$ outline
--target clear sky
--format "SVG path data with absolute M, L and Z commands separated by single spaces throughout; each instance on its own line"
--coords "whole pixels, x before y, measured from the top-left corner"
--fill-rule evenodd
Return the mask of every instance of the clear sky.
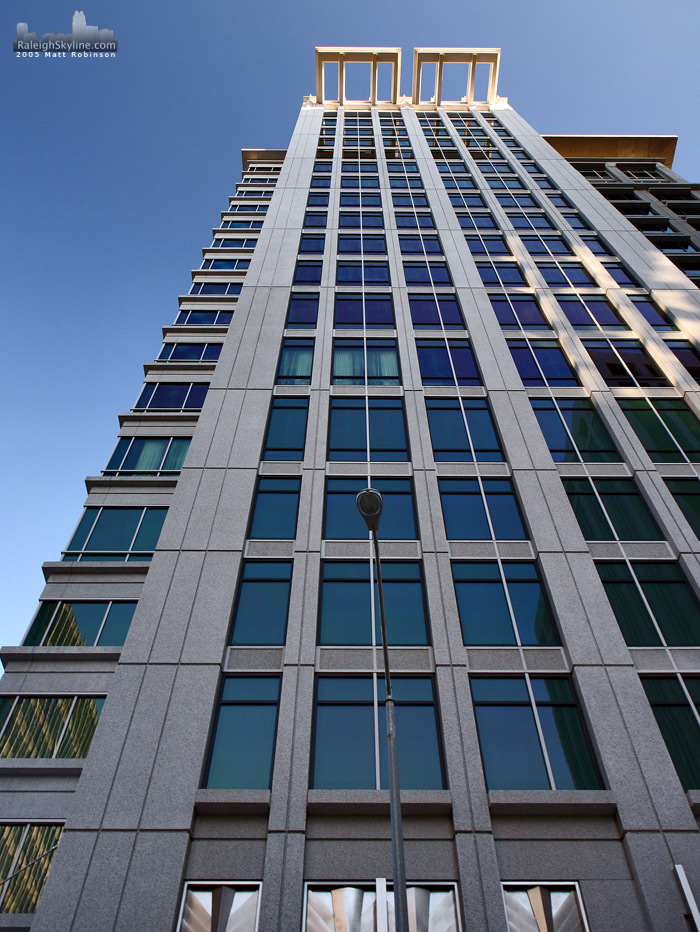
M 2 6 L 0 65 L 2 128 L 1 167 L 4 352 L 2 375 L 4 397 L 1 464 L 5 530 L 2 536 L 3 613 L 0 619 L 0 644 L 19 643 L 43 588 L 42 561 L 58 559 L 83 508 L 85 476 L 99 474 L 116 442 L 117 414 L 133 406 L 143 380 L 142 363 L 155 358 L 161 343 L 160 327 L 175 320 L 178 294 L 183 294 L 239 175 L 241 147 L 285 148 L 304 94 L 314 93 L 314 46 L 319 45 L 402 46 L 404 70 L 401 93 L 409 93 L 414 46 L 482 46 L 503 48 L 499 92 L 541 132 L 678 134 L 676 169 L 691 180 L 700 181 L 700 61 L 696 50 L 700 13 L 696 0 L 490 0 L 482 3 L 412 0 L 355 0 L 348 6 L 331 2 L 192 0 L 80 0 L 89 24 L 113 29 L 120 47 L 115 60 L 16 60 L 12 47 L 17 21 L 37 32 L 70 32 L 74 4 L 56 0 L 5 0 Z

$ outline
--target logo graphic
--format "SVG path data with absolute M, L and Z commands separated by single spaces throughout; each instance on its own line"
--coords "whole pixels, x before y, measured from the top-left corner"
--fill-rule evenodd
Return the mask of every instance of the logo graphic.
M 112 30 L 99 28 L 87 24 L 84 11 L 75 11 L 72 22 L 72 32 L 67 34 L 46 33 L 39 39 L 37 33 L 30 33 L 28 23 L 18 23 L 15 42 L 12 49 L 16 52 L 44 52 L 46 57 L 58 57 L 56 53 L 64 53 L 59 57 L 66 57 L 66 53 L 71 53 L 71 57 L 102 57 L 106 53 L 112 58 L 117 49 L 117 43 Z

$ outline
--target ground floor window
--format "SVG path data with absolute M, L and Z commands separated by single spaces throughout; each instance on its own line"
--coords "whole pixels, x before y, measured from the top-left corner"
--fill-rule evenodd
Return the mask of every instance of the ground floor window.
M 341 885 L 315 885 L 307 887 L 303 932 L 376 932 L 380 929 L 394 929 L 394 903 L 393 892 L 383 877 L 367 884 Z M 416 932 L 460 932 L 455 885 L 434 885 L 412 884 L 409 880 L 407 890 L 409 929 Z

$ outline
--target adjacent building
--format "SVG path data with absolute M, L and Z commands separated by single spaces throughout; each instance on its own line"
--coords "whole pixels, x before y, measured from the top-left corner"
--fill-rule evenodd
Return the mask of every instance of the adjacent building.
M 673 137 L 542 137 L 498 95 L 498 49 L 416 49 L 412 96 L 400 95 L 400 49 L 317 49 L 317 93 L 305 99 L 288 150 L 243 150 L 243 176 L 216 226 L 132 409 L 120 415 L 119 438 L 101 476 L 88 477 L 86 505 L 59 561 L 44 563 L 46 585 L 22 646 L 4 648 L 0 705 L 0 928 L 38 932 L 388 932 L 393 926 L 383 679 L 372 546 L 355 508 L 355 493 L 371 484 L 385 496 L 380 536 L 397 725 L 412 932 L 683 932 L 700 929 L 700 386 L 700 298 L 697 261 L 700 188 L 672 173 Z M 346 73 L 361 65 L 368 73 L 368 99 L 346 100 Z M 446 101 L 443 87 L 462 68 L 465 95 Z M 336 100 L 325 93 L 330 71 L 338 75 Z

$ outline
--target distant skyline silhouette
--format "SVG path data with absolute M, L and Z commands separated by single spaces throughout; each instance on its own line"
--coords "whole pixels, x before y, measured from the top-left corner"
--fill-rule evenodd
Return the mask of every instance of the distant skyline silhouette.
M 104 29 L 94 26 L 88 25 L 83 11 L 76 10 L 73 15 L 71 32 L 66 34 L 44 33 L 40 40 L 37 33 L 29 31 L 28 23 L 21 22 L 17 24 L 16 35 L 16 40 L 13 47 L 15 51 L 29 50 L 35 47 L 41 47 L 57 45 L 61 48 L 72 49 L 108 48 L 113 51 L 118 47 L 112 30 Z

